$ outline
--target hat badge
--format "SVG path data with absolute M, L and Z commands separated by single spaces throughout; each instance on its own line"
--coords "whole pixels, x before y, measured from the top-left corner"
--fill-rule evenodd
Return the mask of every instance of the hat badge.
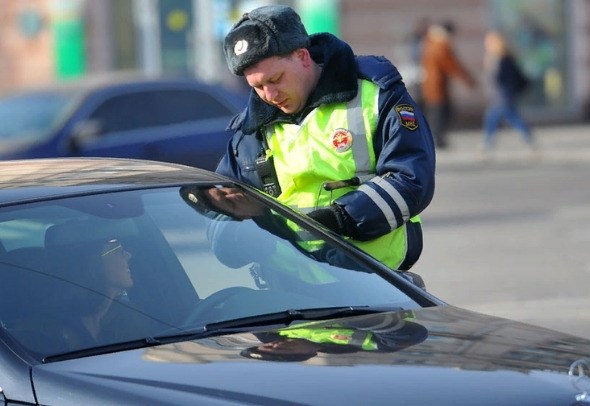
M 234 46 L 234 52 L 236 56 L 245 53 L 248 49 L 249 44 L 248 43 L 247 41 L 242 39 L 242 40 L 237 41 Z

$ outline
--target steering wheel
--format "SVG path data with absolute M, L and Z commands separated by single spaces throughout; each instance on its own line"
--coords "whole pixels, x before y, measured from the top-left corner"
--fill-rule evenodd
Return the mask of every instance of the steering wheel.
M 207 312 L 211 312 L 214 316 L 207 322 L 215 322 L 215 319 L 220 313 L 223 310 L 221 305 L 230 298 L 236 296 L 243 294 L 247 294 L 255 291 L 254 289 L 246 287 L 237 286 L 233 287 L 225 288 L 214 293 L 199 302 L 195 308 L 191 311 L 185 320 L 185 325 L 189 325 L 197 323 Z

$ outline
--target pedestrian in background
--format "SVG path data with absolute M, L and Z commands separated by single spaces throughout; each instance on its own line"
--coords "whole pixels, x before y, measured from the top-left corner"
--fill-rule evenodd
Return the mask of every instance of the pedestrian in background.
M 451 78 L 457 78 L 471 88 L 475 87 L 476 83 L 473 77 L 463 65 L 455 54 L 452 43 L 452 36 L 455 31 L 455 26 L 451 21 L 443 24 L 434 24 L 429 27 L 423 46 L 422 57 L 423 76 L 422 87 L 422 99 L 424 103 L 426 115 L 434 137 L 436 147 L 442 149 L 448 146 L 447 135 L 453 112 L 450 90 L 450 84 Z
M 356 56 L 349 45 L 330 33 L 308 34 L 297 13 L 288 6 L 273 5 L 261 7 L 243 15 L 226 36 L 223 50 L 232 73 L 245 77 L 252 89 L 246 110 L 229 124 L 235 133 L 219 166 L 217 172 L 260 188 L 281 202 L 305 213 L 395 270 L 407 270 L 417 261 L 422 249 L 422 232 L 419 215 L 428 205 L 433 197 L 435 174 L 435 151 L 429 126 L 407 90 L 397 69 L 383 56 Z
M 488 158 L 493 148 L 499 126 L 505 121 L 520 133 L 531 154 L 536 153 L 536 147 L 530 127 L 519 113 L 517 104 L 519 96 L 525 91 L 529 84 L 529 80 L 521 70 L 503 35 L 497 31 L 489 31 L 485 37 L 485 45 L 484 68 L 487 82 L 488 104 L 484 116 L 484 134 L 483 159 Z
M 414 27 L 410 35 L 409 39 L 412 73 L 411 78 L 405 77 L 404 79 L 410 93 L 420 108 L 424 111 L 424 106 L 421 88 L 423 76 L 422 59 L 424 41 L 429 28 L 431 24 L 429 19 L 423 18 L 416 22 Z

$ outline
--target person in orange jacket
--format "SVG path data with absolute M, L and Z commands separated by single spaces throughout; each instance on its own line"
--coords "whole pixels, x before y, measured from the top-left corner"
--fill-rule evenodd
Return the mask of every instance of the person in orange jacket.
M 448 146 L 447 134 L 452 114 L 452 108 L 449 85 L 451 78 L 457 78 L 471 88 L 475 87 L 476 81 L 463 65 L 457 57 L 453 49 L 451 38 L 455 30 L 453 23 L 447 22 L 443 24 L 434 24 L 429 27 L 423 45 L 422 60 L 423 78 L 421 90 L 427 119 L 434 137 L 436 147 L 443 149 Z

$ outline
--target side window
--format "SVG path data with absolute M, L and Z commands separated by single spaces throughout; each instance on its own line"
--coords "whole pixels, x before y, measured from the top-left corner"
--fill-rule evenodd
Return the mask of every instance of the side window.
M 97 120 L 100 124 L 102 133 L 106 133 L 135 130 L 150 127 L 162 126 L 199 120 L 221 118 L 233 115 L 232 111 L 215 97 L 203 91 L 188 89 L 167 89 L 163 90 L 152 90 L 115 96 L 104 102 L 89 116 L 90 120 Z
M 187 89 L 189 90 L 177 89 L 179 90 L 166 90 L 155 92 L 151 95 L 154 109 L 157 113 L 160 125 L 176 124 L 191 121 L 227 117 L 233 115 L 232 111 L 213 96 L 203 91 Z
M 52 224 L 51 223 L 47 223 L 42 220 L 32 219 L 17 219 L 0 223 L 0 234 L 1 238 L 0 243 L 0 252 L 5 251 L 9 251 L 25 247 L 42 247 L 44 244 L 45 229 Z
M 89 117 L 92 120 L 97 120 L 101 126 L 101 132 L 105 133 L 134 130 L 157 125 L 156 118 L 153 110 L 149 101 L 149 94 L 144 92 L 114 96 L 100 105 Z

